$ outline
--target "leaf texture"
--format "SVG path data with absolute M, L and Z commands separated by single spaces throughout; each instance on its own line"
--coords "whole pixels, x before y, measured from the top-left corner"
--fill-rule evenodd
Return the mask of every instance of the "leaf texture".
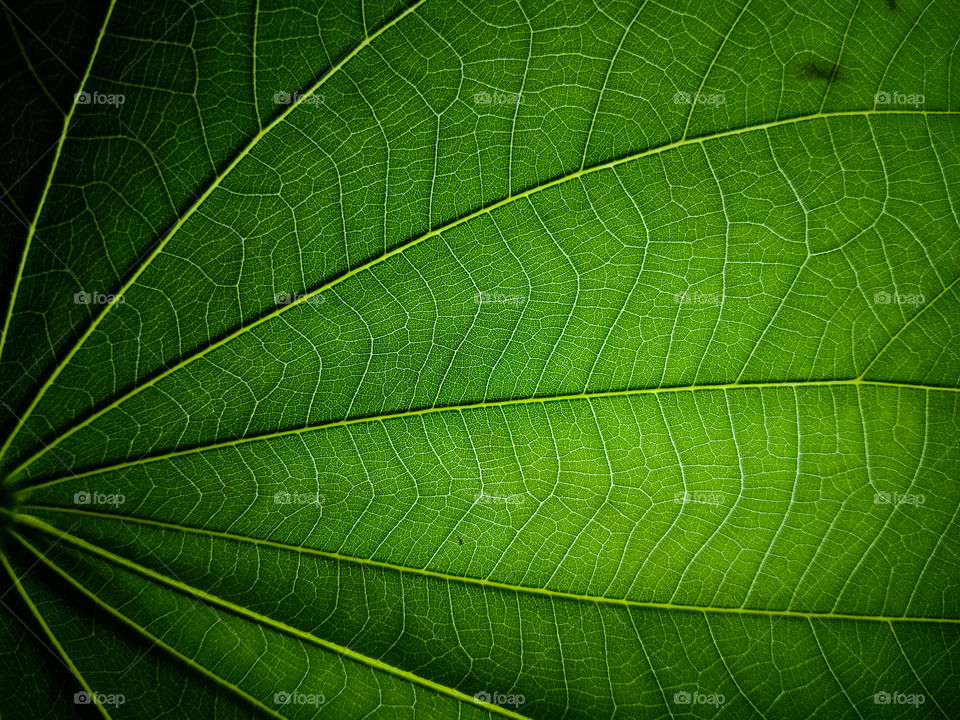
M 960 292 L 960 19 L 948 0 L 755 3 L 562 0 L 546 3 L 232 1 L 111 3 L 82 9 L 58 2 L 4 6 L 4 134 L 1 147 L 4 315 L 0 352 L 2 543 L 0 717 L 630 718 L 846 718 L 959 716 Z

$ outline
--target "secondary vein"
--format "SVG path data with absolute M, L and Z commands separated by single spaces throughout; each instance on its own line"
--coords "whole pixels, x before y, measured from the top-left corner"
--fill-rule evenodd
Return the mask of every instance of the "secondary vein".
M 376 415 L 361 416 L 206 444 L 92 468 L 80 472 L 72 471 L 67 475 L 47 479 L 39 483 L 24 487 L 20 492 L 24 493 L 66 481 L 185 456 L 279 438 L 373 422 L 383 422 L 446 412 L 459 412 L 490 408 L 567 401 L 575 401 L 645 395 L 656 395 L 682 392 L 763 389 L 775 388 L 865 386 L 929 391 L 960 392 L 960 388 L 911 384 L 853 378 L 834 380 L 783 382 L 735 383 L 707 385 L 666 386 L 605 391 L 484 401 L 468 404 L 436 406 Z M 10 482 L 15 480 L 13 472 L 9 477 Z
M 136 524 L 177 532 L 205 536 L 320 557 L 326 559 L 489 589 L 548 597 L 555 599 L 641 609 L 748 616 L 865 621 L 887 623 L 896 622 L 905 623 L 960 624 L 960 618 L 947 618 L 868 615 L 859 615 L 829 612 L 787 610 L 773 610 L 738 607 L 722 607 L 691 605 L 666 602 L 644 601 L 583 594 L 538 587 L 525 586 L 487 579 L 444 573 L 423 568 L 409 567 L 387 562 L 298 546 L 226 532 L 211 530 L 137 517 L 44 505 L 30 505 L 23 508 L 86 516 Z M 15 520 L 54 534 L 69 542 L 74 536 L 57 529 L 34 516 L 17 513 Z

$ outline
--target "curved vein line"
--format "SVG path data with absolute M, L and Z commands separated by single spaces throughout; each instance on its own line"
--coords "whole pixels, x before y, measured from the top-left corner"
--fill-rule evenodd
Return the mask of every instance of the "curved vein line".
M 682 138 L 685 139 L 694 113 L 697 105 L 697 99 L 725 46 L 737 26 L 753 0 L 747 0 L 740 12 L 734 20 L 720 44 L 701 80 L 697 92 L 691 98 L 691 107 L 687 117 Z
M 255 0 L 253 15 L 253 31 L 251 53 L 251 74 L 253 103 L 258 127 L 258 131 L 262 132 L 263 128 L 259 105 L 259 98 L 257 90 L 257 48 L 258 32 L 260 9 L 260 0 Z
M 22 507 L 67 514 L 86 516 L 153 527 L 181 533 L 200 535 L 315 556 L 330 560 L 387 570 L 465 585 L 505 591 L 518 594 L 524 593 L 556 599 L 632 608 L 685 612 L 774 617 L 865 621 L 889 623 L 902 622 L 944 624 L 960 624 L 960 618 L 939 618 L 916 616 L 884 616 L 856 615 L 831 612 L 807 612 L 792 610 L 770 610 L 736 607 L 698 606 L 665 602 L 643 601 L 584 594 L 511 584 L 505 582 L 444 573 L 426 569 L 409 567 L 387 562 L 298 546 L 226 532 L 186 526 L 138 517 L 45 505 L 26 505 Z M 58 536 L 61 531 L 31 515 L 16 514 L 15 521 L 46 526 Z M 64 540 L 68 541 L 72 538 L 82 543 L 86 542 L 64 532 Z
M 903 37 L 887 63 L 878 85 L 876 92 L 877 93 L 881 92 L 887 75 L 900 52 L 904 47 L 914 31 L 919 25 L 929 8 L 934 5 L 935 0 L 930 0 L 917 17 L 913 24 Z M 876 93 L 875 95 L 875 106 L 876 108 Z
M 737 680 L 724 654 L 721 650 L 709 621 L 709 616 L 704 612 L 704 622 L 710 636 L 713 645 L 718 657 L 721 661 L 727 674 L 730 678 L 739 693 L 754 710 L 758 716 L 766 720 L 766 716 L 763 713 L 753 702 Z
M 844 696 L 850 706 L 861 720 L 865 720 L 851 697 L 850 696 L 845 685 L 837 675 L 817 634 L 812 620 L 807 619 L 812 636 L 824 661 L 825 665 L 837 687 Z M 834 634 L 839 640 L 840 638 Z
M 43 81 L 40 77 L 24 45 L 14 23 L 12 12 L 6 7 L 4 7 L 4 15 L 20 54 L 26 65 L 28 70 L 43 93 L 50 100 L 52 105 L 59 110 L 59 105 L 57 101 L 50 92 Z M 9 194 L 5 191 L 3 195 Z
M 592 135 L 596 121 L 613 68 L 621 51 L 625 41 L 648 1 L 649 0 L 643 0 L 640 4 L 634 16 L 624 29 L 617 47 L 614 52 L 608 65 L 602 85 L 599 92 L 595 108 L 587 134 L 581 161 L 580 168 L 582 171 L 585 166 Z
M 422 5 L 427 0 L 418 0 L 409 7 L 375 32 L 361 41 L 337 63 L 329 68 L 322 76 L 283 111 L 257 133 L 216 176 L 204 191 L 176 221 L 169 231 L 159 240 L 118 291 L 112 300 L 106 304 L 47 379 L 37 393 L 0 450 L 0 459 L 44 396 L 73 358 L 117 303 L 117 299 L 129 291 L 155 259 L 162 253 L 169 242 L 234 169 L 273 128 L 283 123 L 294 110 L 309 98 L 348 62 L 377 37 L 391 28 Z
M 51 165 L 35 212 L 28 228 L 27 236 L 15 278 L 0 338 L 0 360 L 4 349 L 27 259 L 34 236 L 54 177 L 73 116 L 77 106 L 77 96 L 83 91 L 90 74 L 115 5 L 116 0 L 111 0 L 97 38 L 90 58 L 80 81 L 79 87 L 64 118 Z M 12 439 L 11 435 L 0 450 L 0 458 L 2 458 Z
M 694 138 L 680 140 L 575 171 L 517 193 L 443 224 L 347 271 L 311 291 L 303 293 L 296 299 L 261 316 L 202 348 L 128 391 L 55 437 L 10 472 L 9 477 L 17 475 L 64 440 L 129 399 L 183 368 L 258 326 L 301 304 L 309 302 L 315 297 L 356 275 L 373 267 L 431 238 L 513 202 L 583 176 L 682 147 L 755 131 L 820 119 L 839 117 L 867 117 L 871 115 L 889 114 L 926 115 L 933 114 L 960 115 L 960 111 L 884 110 L 861 110 L 807 115 L 724 131 Z M 50 378 L 14 430 L 14 435 L 50 385 L 56 378 L 56 374 Z M 62 369 L 78 348 L 79 343 L 58 369 Z M 122 288 L 117 296 L 124 294 Z M 96 322 L 106 313 L 101 313 Z
M 819 109 L 822 112 L 831 89 L 836 79 L 839 70 L 845 47 L 853 21 L 862 1 L 858 0 L 851 15 L 847 23 L 841 42 L 840 48 L 824 93 Z
M 924 306 L 904 323 L 896 333 L 892 335 L 884 346 L 877 353 L 871 361 L 857 378 L 862 380 L 870 369 L 880 358 L 906 329 L 921 315 L 928 309 L 934 305 L 938 300 L 955 286 L 960 280 L 960 275 L 941 290 L 929 303 L 925 303 Z
M 160 647 L 168 652 L 174 657 L 220 686 L 237 695 L 255 707 L 280 720 L 285 720 L 284 716 L 277 712 L 236 685 L 201 665 L 191 658 L 183 654 L 171 646 L 91 591 L 50 559 L 28 541 L 13 530 L 10 534 L 35 555 L 44 564 L 61 577 L 100 608 L 130 627 L 137 633 L 145 637 L 155 646 Z
M 930 693 L 922 679 L 922 676 L 917 673 L 909 657 L 906 653 L 897 635 L 893 625 L 888 622 L 892 634 L 897 644 L 901 654 L 906 661 L 908 666 L 920 685 L 924 692 L 935 704 L 942 715 L 949 720 L 950 715 L 947 715 L 934 696 Z
M 374 670 L 383 672 L 436 693 L 487 711 L 517 720 L 530 720 L 527 717 L 500 706 L 485 703 L 456 689 L 402 669 L 269 617 L 146 567 L 134 561 L 115 554 L 69 533 L 58 529 L 30 515 L 16 514 L 15 521 L 23 525 L 56 537 L 88 553 L 108 561 L 125 570 L 139 575 L 211 605 L 215 605 L 227 611 L 267 628 L 305 642 Z
M 488 408 L 567 401 L 575 401 L 644 395 L 654 395 L 692 391 L 724 391 L 734 389 L 753 389 L 852 386 L 868 386 L 930 391 L 960 392 L 960 388 L 855 379 L 783 382 L 737 383 L 707 385 L 669 386 L 559 395 L 484 401 L 468 404 L 430 407 L 385 414 L 352 418 L 212 443 L 89 469 L 82 472 L 72 472 L 68 475 L 52 478 L 36 484 L 23 487 L 21 492 L 25 493 L 66 481 L 194 454 L 289 436 L 297 436 L 312 432 L 374 422 L 380 422 L 454 411 L 460 412 Z
M 0 562 L 5 568 L 22 598 L 41 627 L 71 672 L 79 682 L 85 691 L 93 698 L 95 693 L 54 634 L 23 586 L 20 579 L 16 574 L 4 553 L 0 552 Z M 112 720 L 110 715 L 101 703 L 94 703 L 106 720 Z

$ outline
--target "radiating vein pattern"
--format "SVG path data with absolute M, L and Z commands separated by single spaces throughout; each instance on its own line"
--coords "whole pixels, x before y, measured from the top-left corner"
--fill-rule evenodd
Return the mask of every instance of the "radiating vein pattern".
M 0 342 L 0 555 L 3 561 L 0 691 L 13 716 L 73 717 L 86 708 L 107 717 L 578 718 L 960 716 L 960 151 L 960 21 L 948 0 L 792 2 L 542 2 L 215 0 L 198 4 L 132 0 L 76 17 L 56 3 L 5 7 L 3 88 L 7 134 L 1 142 L 3 336 Z

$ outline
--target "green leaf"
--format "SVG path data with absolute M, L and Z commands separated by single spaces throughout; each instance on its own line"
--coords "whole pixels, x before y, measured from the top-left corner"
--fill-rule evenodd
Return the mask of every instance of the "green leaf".
M 948 0 L 852 0 L 839 3 L 461 2 L 111 3 L 98 8 L 53 2 L 4 5 L 2 188 L 2 366 L 0 710 L 1 717 L 174 717 L 851 718 L 960 716 L 960 157 L 958 15 Z

